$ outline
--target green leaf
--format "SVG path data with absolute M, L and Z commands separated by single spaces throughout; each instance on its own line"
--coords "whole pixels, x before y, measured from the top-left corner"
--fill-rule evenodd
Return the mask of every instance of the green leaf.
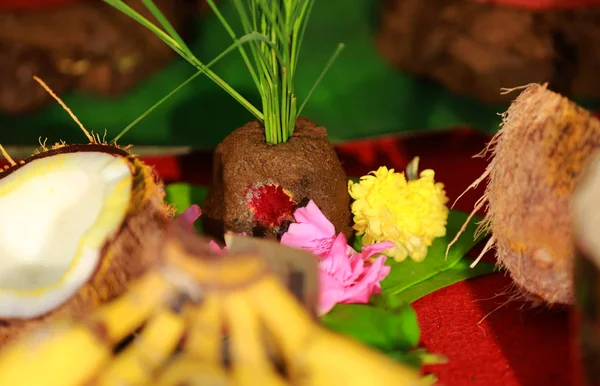
M 429 249 L 426 259 L 420 263 L 409 259 L 398 263 L 388 259 L 392 271 L 381 283 L 383 292 L 400 295 L 405 291 L 454 267 L 476 243 L 480 241 L 483 236 L 473 239 L 477 226 L 476 221 L 471 221 L 464 232 L 450 250 L 446 258 L 446 248 L 469 216 L 465 213 L 451 210 L 448 219 L 446 236 L 435 240 Z M 480 270 L 465 268 L 463 264 L 457 271 L 437 279 L 436 282 L 428 283 L 421 296 L 453 283 L 458 279 L 465 279 L 473 275 L 482 274 Z M 414 301 L 419 292 L 414 290 L 407 294 L 407 299 Z M 482 270 L 492 272 L 487 264 Z
M 363 246 L 362 241 L 362 237 L 360 236 L 356 236 L 354 239 L 353 245 L 352 245 L 355 250 L 360 252 L 361 251 Z
M 174 206 L 178 215 L 190 206 L 196 204 L 202 206 L 205 198 L 208 192 L 208 188 L 200 186 L 182 183 L 172 183 L 174 184 L 169 184 L 165 187 L 166 195 L 166 201 L 170 204 Z M 195 224 L 195 228 L 202 233 L 201 221 L 197 221 Z
M 474 268 L 470 268 L 471 260 L 461 259 L 453 266 L 424 281 L 418 283 L 394 296 L 400 301 L 407 303 L 411 303 L 423 297 L 440 289 L 467 279 L 488 274 L 493 272 L 495 268 L 494 264 L 483 262 L 479 262 Z
M 428 352 L 427 349 L 419 348 L 408 351 L 394 351 L 386 353 L 391 357 L 406 364 L 415 368 L 420 369 L 424 365 L 429 365 L 442 364 L 447 363 L 448 360 L 445 356 Z
M 414 368 L 419 369 L 424 365 L 447 363 L 447 358 L 442 355 L 430 353 L 425 348 L 417 348 L 420 338 L 420 331 L 416 314 L 410 305 L 404 304 L 399 304 L 395 297 L 382 294 L 373 296 L 369 305 L 359 304 L 338 304 L 327 314 L 322 319 L 322 323 L 328 328 L 357 340 L 380 351 L 394 359 Z
M 416 315 L 413 309 L 408 305 L 392 310 L 371 305 L 357 304 L 338 304 L 327 314 L 323 316 L 322 323 L 328 328 L 337 332 L 351 337 L 365 344 L 386 352 L 393 351 L 405 351 L 417 345 L 420 337 L 420 331 Z

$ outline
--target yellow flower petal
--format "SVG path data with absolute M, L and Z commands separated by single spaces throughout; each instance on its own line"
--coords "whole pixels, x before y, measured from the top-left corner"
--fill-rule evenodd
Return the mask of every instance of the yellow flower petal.
M 435 172 L 431 169 L 423 170 L 419 175 L 419 179 L 407 181 L 403 172 L 397 173 L 392 169 L 382 166 L 359 179 L 358 183 L 349 181 L 348 190 L 350 195 L 354 201 L 351 206 L 354 217 L 354 227 L 363 237 L 363 244 L 367 245 L 378 242 L 391 241 L 396 245 L 387 254 L 397 261 L 402 261 L 409 256 L 416 261 L 422 261 L 426 256 L 427 250 L 435 238 L 445 236 L 447 219 L 449 211 L 446 205 L 448 200 L 443 184 L 434 180 Z

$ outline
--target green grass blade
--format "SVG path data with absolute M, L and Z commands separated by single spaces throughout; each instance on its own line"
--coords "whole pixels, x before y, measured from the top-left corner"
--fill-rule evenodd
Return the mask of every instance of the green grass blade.
M 235 41 L 237 40 L 237 36 L 230 25 L 224 17 L 214 2 L 214 0 L 206 0 L 218 19 L 221 23 L 231 38 Z M 239 50 L 242 57 L 254 82 L 256 87 L 259 88 L 260 84 L 258 77 L 254 68 L 251 63 L 247 54 L 246 50 L 241 46 Z
M 281 20 L 284 20 L 283 16 L 280 9 L 271 9 L 263 3 L 259 3 L 259 6 L 261 9 L 263 15 L 264 13 L 267 24 L 272 30 L 275 35 L 279 41 L 284 42 L 284 40 L 289 40 L 289 35 L 287 37 L 285 32 L 281 27 Z M 276 49 L 275 52 L 279 52 Z
M 102 0 L 141 24 L 155 34 L 159 38 L 173 49 L 179 52 L 184 52 L 184 51 L 177 42 L 170 36 L 136 11 L 130 7 L 121 0 Z
M 292 136 L 294 132 L 295 128 L 295 124 L 296 120 L 299 115 L 298 113 L 297 115 L 297 102 L 296 98 L 292 95 L 290 104 L 291 104 L 289 120 L 288 125 L 288 138 Z
M 314 0 L 306 0 L 305 7 L 302 7 L 301 12 L 296 21 L 297 24 L 294 29 L 294 42 L 296 45 L 293 51 L 295 54 L 294 62 L 293 65 L 295 70 L 304 38 L 306 28 L 308 24 L 308 20 L 313 8 L 314 4 Z
M 234 48 L 238 49 L 259 92 L 262 103 L 262 112 L 252 105 L 194 55 L 169 21 L 161 12 L 152 0 L 141 0 L 160 25 L 155 25 L 126 4 L 124 0 L 103 0 L 132 18 L 151 31 L 198 70 L 220 86 L 264 124 L 267 141 L 273 144 L 287 141 L 294 131 L 296 119 L 300 114 L 316 88 L 341 51 L 343 45 L 339 46 L 315 82 L 304 102 L 298 106 L 295 94 L 294 80 L 300 50 L 310 15 L 314 6 L 315 0 L 230 0 L 241 24 L 245 35 L 238 39 L 231 24 L 219 10 L 214 0 L 207 0 L 207 2 L 226 31 L 235 43 L 220 54 L 215 61 L 226 55 Z M 249 47 L 241 47 L 247 43 Z
M 125 128 L 113 139 L 113 143 L 117 144 L 117 141 L 129 131 L 138 123 L 158 107 L 181 89 L 190 83 L 200 75 L 203 74 L 203 71 L 197 71 L 196 73 L 183 82 L 168 94 L 161 99 L 132 122 Z
M 298 114 L 299 116 L 316 88 L 335 61 L 341 52 L 344 48 L 344 44 L 340 43 L 330 58 L 325 67 L 313 85 L 307 96 L 302 104 L 298 110 Z
M 232 0 L 232 2 L 237 12 L 243 27 L 246 32 L 250 32 L 254 30 L 253 27 L 251 20 L 246 9 L 246 7 L 241 0 Z M 258 32 L 262 32 L 264 31 L 260 31 Z
M 222 79 L 209 69 L 197 58 L 191 52 L 187 52 L 171 37 L 133 9 L 127 5 L 121 0 L 103 0 L 103 1 L 119 10 L 144 26 L 151 31 L 187 61 L 199 70 L 204 72 L 210 79 L 222 88 L 259 120 L 263 121 L 264 118 L 262 113 L 246 99 Z
M 200 75 L 204 73 L 204 70 L 200 70 L 194 74 L 165 96 L 156 103 L 137 118 L 118 134 L 112 141 L 115 143 L 132 128 L 143 119 L 158 107 L 181 89 L 190 83 Z M 231 45 L 218 56 L 205 66 L 206 70 L 213 65 L 230 52 L 249 42 L 257 41 L 268 40 L 265 36 L 260 34 L 257 31 L 243 36 Z
M 237 49 L 241 46 L 246 43 L 255 42 L 264 42 L 270 45 L 270 42 L 268 38 L 262 34 L 258 32 L 254 31 L 247 34 L 241 37 L 235 42 L 231 45 L 212 61 L 206 66 L 209 67 L 221 58 L 233 50 Z
M 146 7 L 151 13 L 158 21 L 167 33 L 177 42 L 184 52 L 191 54 L 191 51 L 187 45 L 169 21 L 153 2 L 152 0 L 141 0 Z

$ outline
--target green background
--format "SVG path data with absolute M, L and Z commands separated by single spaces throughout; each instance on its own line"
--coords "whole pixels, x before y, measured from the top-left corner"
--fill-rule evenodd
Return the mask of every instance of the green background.
M 332 142 L 409 131 L 442 129 L 454 126 L 467 125 L 491 132 L 497 129 L 499 121 L 498 113 L 504 111 L 507 106 L 488 106 L 465 96 L 454 95 L 438 85 L 406 75 L 387 64 L 375 47 L 377 10 L 372 0 L 318 0 L 315 5 L 309 24 L 301 56 L 296 84 L 299 102 L 305 97 L 338 43 L 344 42 L 346 47 L 309 102 L 303 114 L 327 128 Z M 201 76 L 161 106 L 129 132 L 120 142 L 138 145 L 184 145 L 199 148 L 212 148 L 230 132 L 253 118 L 248 112 L 206 77 Z M 193 67 L 179 58 L 121 99 L 115 100 L 71 93 L 63 98 L 88 129 L 103 133 L 106 129 L 110 140 L 149 107 L 194 73 Z M 72 143 L 86 140 L 78 128 L 56 103 L 33 115 L 21 117 L 0 116 L 1 142 L 5 145 L 35 145 L 41 135 L 53 142 L 62 139 Z M 198 24 L 198 37 L 190 44 L 194 53 L 206 64 L 232 43 L 216 18 L 210 17 Z M 236 89 L 260 108 L 256 90 L 237 52 L 233 52 L 214 67 L 215 71 Z M 236 18 L 228 1 L 222 1 L 220 7 L 232 21 Z

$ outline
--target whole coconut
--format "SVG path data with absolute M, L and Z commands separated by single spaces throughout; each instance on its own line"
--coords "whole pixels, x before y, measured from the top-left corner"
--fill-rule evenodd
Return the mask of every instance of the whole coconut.
M 573 300 L 572 268 L 574 257 L 574 248 L 571 238 L 571 227 L 570 204 L 575 185 L 584 167 L 600 144 L 600 122 L 587 111 L 564 97 L 547 89 L 546 85 L 533 84 L 527 87 L 519 96 L 504 115 L 502 127 L 485 149 L 493 155 L 485 173 L 471 187 L 475 186 L 485 178 L 489 178 L 485 194 L 476 205 L 475 212 L 487 205 L 487 212 L 481 229 L 491 231 L 492 236 L 485 250 L 495 247 L 499 265 L 507 269 L 516 284 L 528 298 L 549 303 L 571 304 Z

